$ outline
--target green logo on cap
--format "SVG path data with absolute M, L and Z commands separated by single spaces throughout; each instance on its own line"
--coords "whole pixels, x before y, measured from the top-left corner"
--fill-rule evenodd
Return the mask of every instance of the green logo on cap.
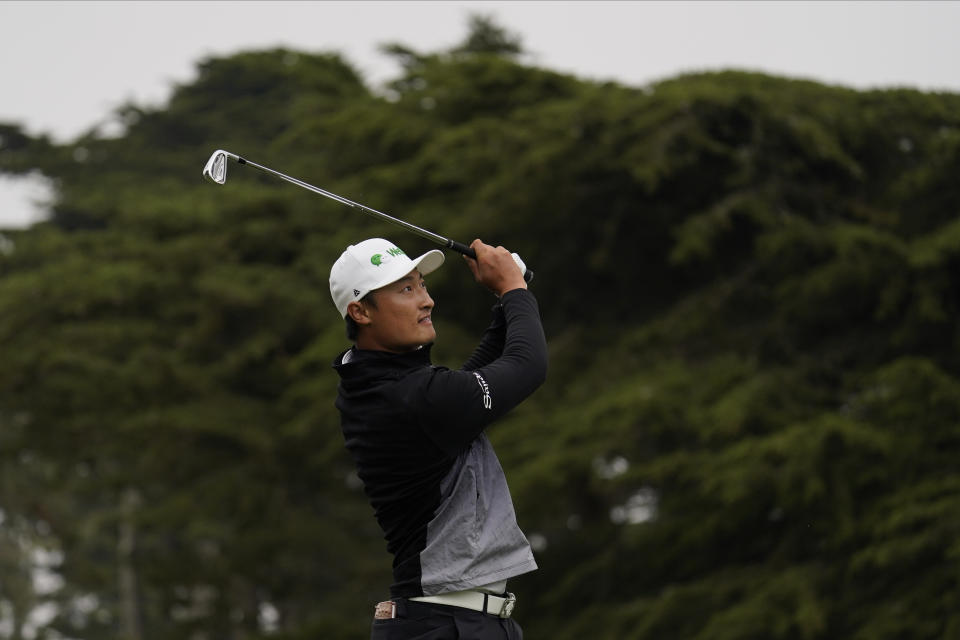
M 372 264 L 379 267 L 387 261 L 388 261 L 390 256 L 404 255 L 404 253 L 401 249 L 394 247 L 387 250 L 387 254 L 389 254 L 389 256 L 385 256 L 382 254 L 376 254 L 372 255 L 370 260 Z

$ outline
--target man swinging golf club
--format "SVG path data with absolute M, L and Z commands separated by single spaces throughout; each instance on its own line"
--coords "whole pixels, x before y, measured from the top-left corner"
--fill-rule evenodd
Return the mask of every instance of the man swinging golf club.
M 436 249 L 412 260 L 391 242 L 376 237 L 348 247 L 330 270 L 330 290 L 354 346 L 335 358 L 334 367 L 341 377 L 336 405 L 340 412 L 345 442 L 394 558 L 390 599 L 376 605 L 371 640 L 520 640 L 523 632 L 511 617 L 516 599 L 506 588 L 508 579 L 537 569 L 530 545 L 518 526 L 504 474 L 484 429 L 528 397 L 545 379 L 547 362 L 545 341 L 535 297 L 529 292 L 521 270 L 508 250 L 473 241 L 476 259 L 464 258 L 477 281 L 498 296 L 491 323 L 471 357 L 458 371 L 430 364 L 430 347 L 436 337 L 431 315 L 434 305 L 423 278 L 442 264 L 444 254 Z

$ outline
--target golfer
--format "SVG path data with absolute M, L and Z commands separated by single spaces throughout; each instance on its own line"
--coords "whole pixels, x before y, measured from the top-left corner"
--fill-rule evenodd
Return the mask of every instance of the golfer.
M 337 401 L 345 440 L 394 560 L 390 599 L 376 605 L 371 640 L 520 640 L 523 632 L 511 616 L 516 598 L 506 590 L 508 579 L 537 569 L 530 545 L 518 525 L 504 473 L 483 430 L 527 398 L 545 379 L 547 362 L 545 341 L 536 301 L 508 250 L 473 241 L 476 259 L 464 258 L 477 281 L 498 296 L 491 323 L 471 357 L 458 371 L 431 364 L 430 349 L 437 335 L 431 318 L 434 305 L 423 278 L 443 264 L 444 254 L 436 249 L 412 260 L 392 242 L 377 237 L 349 246 L 330 270 L 330 288 L 334 303 L 346 322 L 347 336 L 355 345 L 335 359 L 334 366 L 340 377 Z

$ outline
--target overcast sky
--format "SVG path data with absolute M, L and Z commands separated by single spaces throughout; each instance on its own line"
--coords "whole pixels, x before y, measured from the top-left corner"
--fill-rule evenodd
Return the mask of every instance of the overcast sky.
M 331 2 L 188 1 L 26 2 L 0 0 L 0 122 L 19 122 L 30 134 L 47 133 L 64 143 L 96 124 L 109 121 L 113 109 L 126 102 L 155 106 L 166 101 L 172 86 L 192 81 L 195 63 L 205 57 L 279 45 L 306 51 L 339 51 L 374 86 L 394 77 L 399 69 L 377 47 L 384 42 L 399 42 L 419 51 L 445 49 L 464 40 L 470 13 L 484 13 L 522 37 L 529 63 L 594 79 L 612 79 L 635 87 L 685 71 L 733 68 L 756 70 L 859 88 L 902 86 L 960 93 L 960 2 L 786 2 L 782 1 L 710 2 L 448 1 Z M 0 227 L 26 224 L 39 214 L 31 201 L 44 198 L 42 182 L 0 180 Z

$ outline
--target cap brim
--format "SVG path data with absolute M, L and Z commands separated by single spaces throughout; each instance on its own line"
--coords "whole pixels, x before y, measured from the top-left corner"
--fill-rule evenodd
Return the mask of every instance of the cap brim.
M 413 260 L 414 266 L 420 271 L 421 275 L 426 275 L 434 271 L 442 265 L 445 259 L 444 253 L 441 250 L 433 249 Z

